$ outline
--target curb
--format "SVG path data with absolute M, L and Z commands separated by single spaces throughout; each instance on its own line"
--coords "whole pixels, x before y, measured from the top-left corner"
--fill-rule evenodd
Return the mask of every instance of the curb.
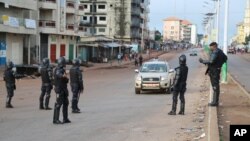
M 212 120 L 214 119 L 218 119 L 217 111 L 217 107 L 209 107 L 208 124 L 208 141 L 220 141 L 219 129 L 218 124 L 218 120 Z M 242 87 L 240 83 L 235 79 L 233 77 L 229 72 L 228 74 L 229 78 L 243 91 L 243 93 L 247 95 L 250 100 L 250 94 L 243 88 L 245 87 Z M 211 102 L 212 93 L 212 89 L 210 85 L 210 100 Z
M 220 141 L 219 129 L 218 124 L 217 109 L 217 107 L 212 107 L 208 106 L 208 141 Z M 210 86 L 210 97 L 209 102 L 211 101 L 213 92 L 211 85 Z

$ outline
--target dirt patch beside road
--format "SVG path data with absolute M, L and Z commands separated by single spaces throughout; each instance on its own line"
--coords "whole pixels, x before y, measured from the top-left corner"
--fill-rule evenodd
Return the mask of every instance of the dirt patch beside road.
M 234 83 L 230 77 L 227 84 L 225 85 L 221 85 L 220 104 L 218 108 L 219 127 L 221 139 L 221 141 L 229 141 L 230 136 L 229 133 L 230 125 L 237 124 L 250 124 L 250 100 L 248 96 L 241 90 L 240 89 L 237 84 Z

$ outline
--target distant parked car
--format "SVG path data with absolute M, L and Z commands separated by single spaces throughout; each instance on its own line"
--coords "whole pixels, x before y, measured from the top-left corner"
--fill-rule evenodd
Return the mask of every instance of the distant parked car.
M 228 50 L 228 54 L 236 54 L 236 50 L 232 48 L 229 48 Z
M 190 56 L 197 56 L 198 54 L 196 50 L 192 50 L 190 53 Z
M 142 68 L 141 66 L 140 70 L 135 70 L 137 74 L 135 78 L 135 93 L 140 95 L 141 91 L 161 91 L 166 93 L 170 93 L 171 92 L 171 88 L 174 80 L 175 71 L 172 69 L 170 69 L 168 62 L 164 61 L 160 61 L 157 59 L 153 59 L 153 60 L 143 63 Z

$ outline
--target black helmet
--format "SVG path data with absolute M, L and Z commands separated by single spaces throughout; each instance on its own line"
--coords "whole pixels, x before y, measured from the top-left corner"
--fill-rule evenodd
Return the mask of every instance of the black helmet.
M 186 57 L 183 53 L 179 58 L 179 64 L 182 65 L 186 65 Z
M 80 59 L 76 59 L 78 58 L 74 59 L 72 63 L 74 67 L 75 66 L 80 66 Z
M 7 66 L 6 64 L 7 68 L 8 69 L 12 69 L 14 67 L 14 63 L 11 61 L 7 62 Z
M 66 65 L 66 61 L 64 57 L 60 57 L 57 61 L 59 67 L 65 67 Z
M 49 67 L 50 63 L 49 59 L 48 58 L 44 58 L 43 61 L 42 61 L 44 66 Z

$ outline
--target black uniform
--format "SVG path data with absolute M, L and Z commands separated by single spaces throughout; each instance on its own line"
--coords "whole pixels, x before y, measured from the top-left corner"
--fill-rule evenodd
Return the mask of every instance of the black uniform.
M 4 75 L 3 77 L 6 85 L 7 93 L 6 108 L 13 108 L 12 104 L 11 103 L 12 98 L 14 95 L 14 90 L 16 90 L 15 79 L 15 72 L 11 69 L 15 66 L 14 65 L 12 62 L 8 62 L 7 67 L 8 68 L 4 71 Z
M 180 106 L 180 110 L 179 114 L 184 115 L 185 105 L 185 99 L 184 95 L 186 90 L 186 82 L 188 74 L 188 67 L 186 65 L 186 57 L 185 55 L 181 55 L 179 58 L 180 67 L 175 68 L 176 74 L 173 87 L 174 89 L 173 96 L 173 100 L 172 109 L 169 113 L 169 115 L 175 115 L 176 113 L 176 108 L 178 99 L 178 95 L 180 95 L 179 97 L 181 102 Z
M 63 110 L 62 108 L 63 116 L 63 123 L 68 123 L 71 121 L 68 118 L 68 107 L 69 103 L 68 96 L 68 91 L 67 87 L 68 79 L 66 76 L 66 73 L 64 68 L 65 66 L 65 59 L 62 57 L 58 59 L 58 65 L 55 70 L 54 72 L 55 90 L 57 96 L 55 105 L 54 114 L 53 123 L 56 124 L 60 124 L 62 123 L 59 119 L 60 109 L 63 104 Z
M 44 59 L 42 67 L 40 69 L 42 83 L 41 90 L 41 94 L 39 99 L 40 103 L 40 109 L 44 109 L 43 100 L 44 102 L 44 96 L 46 96 L 45 101 L 45 108 L 46 110 L 50 110 L 51 108 L 47 105 L 49 105 L 49 102 L 51 91 L 53 87 L 52 83 L 53 79 L 53 68 L 49 66 L 49 61 L 46 57 L 46 59 Z
M 139 61 L 139 65 L 142 66 L 143 60 L 143 58 L 140 54 Z
M 84 88 L 83 86 L 83 82 L 82 73 L 79 67 L 79 60 L 74 60 L 72 68 L 70 70 L 70 81 L 71 89 L 73 94 L 72 99 L 72 113 L 80 113 L 80 109 L 78 107 L 78 103 L 81 91 L 82 93 Z
M 209 74 L 211 83 L 213 90 L 213 99 L 211 103 L 209 103 L 209 106 L 218 106 L 219 102 L 220 87 L 219 83 L 220 79 L 220 75 L 222 64 L 227 60 L 227 56 L 224 60 L 223 55 L 224 55 L 222 50 L 218 48 L 215 49 L 215 50 L 211 52 L 209 60 L 205 60 L 201 59 L 199 61 L 204 64 L 208 65 L 208 70 L 207 68 L 206 74 Z M 210 46 L 212 44 L 211 42 Z

